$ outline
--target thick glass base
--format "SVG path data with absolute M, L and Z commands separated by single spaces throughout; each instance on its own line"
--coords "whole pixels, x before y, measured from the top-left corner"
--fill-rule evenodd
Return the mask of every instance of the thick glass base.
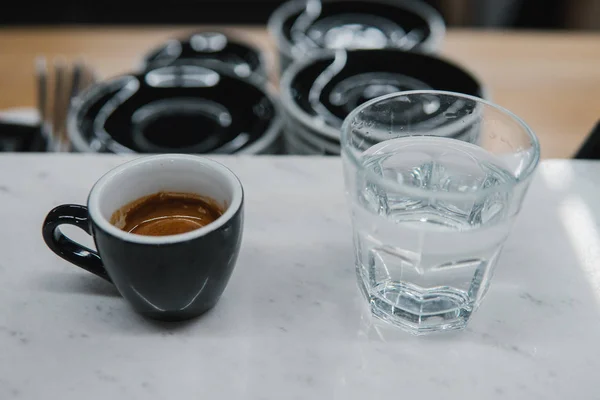
M 450 287 L 440 287 L 429 289 L 424 289 L 402 282 L 386 282 L 373 287 L 369 290 L 359 278 L 361 290 L 369 302 L 372 315 L 388 323 L 398 327 L 414 335 L 421 335 L 439 331 L 458 330 L 465 328 L 472 313 L 473 309 L 466 294 Z

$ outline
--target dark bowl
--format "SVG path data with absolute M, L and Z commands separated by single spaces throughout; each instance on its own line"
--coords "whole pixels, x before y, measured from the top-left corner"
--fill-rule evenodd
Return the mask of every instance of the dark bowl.
M 307 55 L 313 55 L 323 52 L 340 49 L 395 48 L 430 53 L 437 51 L 445 34 L 445 26 L 442 16 L 433 8 L 420 0 L 334 0 L 319 2 L 308 0 L 293 0 L 282 5 L 273 13 L 269 20 L 269 31 L 276 41 L 280 55 L 280 71 L 283 72 L 292 61 L 301 59 Z
M 154 69 L 141 74 L 125 75 L 100 84 L 85 92 L 74 102 L 70 111 L 68 130 L 75 150 L 84 151 L 122 153 L 218 153 L 222 154 L 241 153 L 252 154 L 277 152 L 282 124 L 278 107 L 270 93 L 251 77 L 244 79 L 225 71 L 190 65 L 171 65 Z
M 267 67 L 263 53 L 253 46 L 221 32 L 198 32 L 181 39 L 173 39 L 148 53 L 143 59 L 142 68 L 148 70 L 171 65 L 198 65 L 226 69 L 240 77 L 245 78 L 253 74 L 266 80 L 267 74 Z
M 334 55 L 321 55 L 313 57 L 304 62 L 293 64 L 283 76 L 281 82 L 281 98 L 289 129 L 295 130 L 303 136 L 308 136 L 301 130 L 308 131 L 315 138 L 329 142 L 339 147 L 340 128 L 345 117 L 355 108 L 366 101 L 387 94 L 401 91 L 431 89 L 462 93 L 485 98 L 485 91 L 481 83 L 469 72 L 455 64 L 435 56 L 389 49 L 381 50 L 361 50 L 339 51 Z M 440 108 L 434 109 L 436 104 L 428 104 L 417 110 L 407 110 L 407 112 L 425 112 L 424 119 L 430 120 L 432 116 L 428 112 L 439 113 L 447 111 Z

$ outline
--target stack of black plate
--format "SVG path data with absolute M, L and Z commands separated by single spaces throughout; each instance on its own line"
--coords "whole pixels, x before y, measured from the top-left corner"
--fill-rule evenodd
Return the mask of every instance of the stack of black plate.
M 242 78 L 246 78 L 252 75 L 260 79 L 267 79 L 267 69 L 264 55 L 256 48 L 248 43 L 236 41 L 220 32 L 199 32 L 191 35 L 183 40 L 175 39 L 168 42 L 148 53 L 143 60 L 142 69 L 150 69 L 170 65 L 199 65 L 221 69 L 225 69 Z
M 280 71 L 284 71 L 293 61 L 303 60 L 307 56 L 312 56 L 340 49 L 373 49 L 392 48 L 419 51 L 425 53 L 435 52 L 440 46 L 445 33 L 445 25 L 440 13 L 422 1 L 414 0 L 294 0 L 279 7 L 272 15 L 269 21 L 269 29 L 277 44 L 280 61 Z
M 340 154 L 340 128 L 345 117 L 355 108 L 367 100 L 395 92 L 432 89 L 463 93 L 480 97 L 485 97 L 484 89 L 475 77 L 467 71 L 452 63 L 436 57 L 417 53 L 388 49 L 382 50 L 341 50 L 333 54 L 314 56 L 303 62 L 297 62 L 288 68 L 281 80 L 281 99 L 286 118 L 285 140 L 287 152 L 295 154 Z M 423 120 L 432 123 L 436 114 L 451 112 L 461 112 L 461 103 L 445 107 L 433 101 L 404 111 L 423 114 Z M 455 137 L 465 133 L 470 128 L 465 126 L 459 129 L 449 129 L 448 136 Z
M 280 134 L 283 126 L 278 106 L 266 81 L 266 69 L 261 54 L 249 46 L 232 41 L 222 33 L 204 32 L 192 35 L 184 40 L 171 41 L 146 56 L 141 71 L 117 77 L 95 85 L 74 100 L 69 113 L 68 130 L 74 150 L 85 152 L 140 153 L 221 153 L 267 154 L 280 152 Z

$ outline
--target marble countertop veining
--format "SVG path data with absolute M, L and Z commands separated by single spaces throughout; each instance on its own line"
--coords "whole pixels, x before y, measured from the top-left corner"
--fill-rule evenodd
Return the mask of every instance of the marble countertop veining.
M 344 199 L 340 158 L 298 157 L 216 157 L 239 175 L 246 192 L 246 221 L 242 251 L 232 278 L 217 307 L 199 319 L 181 323 L 157 323 L 136 315 L 109 284 L 59 259 L 45 247 L 40 234 L 43 217 L 53 206 L 63 203 L 84 203 L 90 187 L 104 172 L 124 161 L 125 157 L 86 155 L 1 155 L 0 164 L 0 399 L 116 400 L 121 399 L 366 399 L 600 399 L 600 220 L 600 163 L 550 160 L 542 164 L 531 187 L 521 215 L 507 243 L 487 297 L 465 332 L 414 337 L 372 320 L 356 288 L 349 216 Z M 75 229 L 66 232 L 91 242 Z

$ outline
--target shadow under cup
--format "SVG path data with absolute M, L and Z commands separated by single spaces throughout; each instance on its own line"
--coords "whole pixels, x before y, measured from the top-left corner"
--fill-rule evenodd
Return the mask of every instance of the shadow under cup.
M 59 205 L 47 215 L 43 228 L 44 240 L 51 250 L 68 261 L 113 283 L 121 294 L 139 313 L 152 318 L 164 320 L 180 320 L 195 317 L 214 307 L 226 287 L 238 256 L 243 231 L 243 189 L 235 174 L 217 162 L 193 155 L 159 155 L 136 159 L 111 170 L 96 183 L 90 193 L 87 207 L 76 205 Z M 215 221 L 201 228 L 186 233 L 166 236 L 143 236 L 122 231 L 109 222 L 113 213 L 125 205 L 140 198 L 160 191 L 194 193 L 209 197 L 225 207 L 225 212 Z M 87 249 L 65 237 L 58 227 L 63 224 L 76 225 L 92 235 L 98 252 Z

